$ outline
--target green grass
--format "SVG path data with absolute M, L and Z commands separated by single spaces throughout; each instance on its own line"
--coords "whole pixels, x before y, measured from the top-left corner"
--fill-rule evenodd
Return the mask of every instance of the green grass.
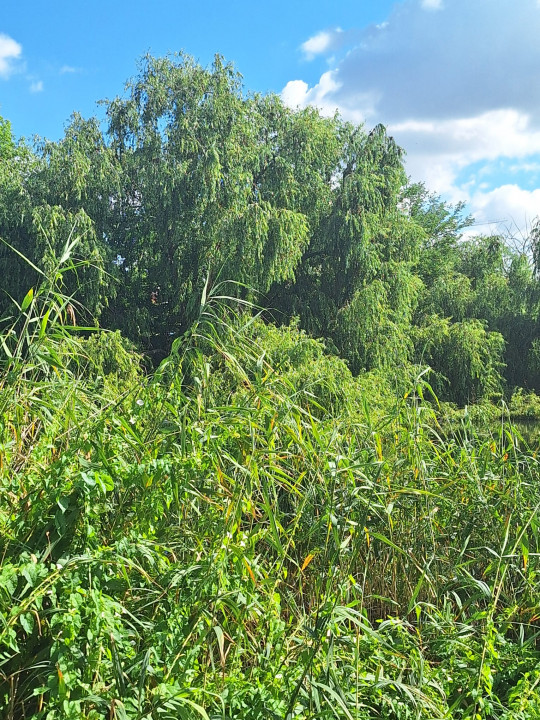
M 496 430 L 476 412 L 446 425 L 422 373 L 398 396 L 351 376 L 342 362 L 293 328 L 278 330 L 207 302 L 198 322 L 153 375 L 143 375 L 139 359 L 117 335 L 104 334 L 82 341 L 70 331 L 66 301 L 53 285 L 23 303 L 3 332 L 0 381 L 0 709 L 7 720 L 78 718 L 325 719 L 493 718 L 523 720 L 540 716 L 539 591 L 539 460 L 501 410 Z

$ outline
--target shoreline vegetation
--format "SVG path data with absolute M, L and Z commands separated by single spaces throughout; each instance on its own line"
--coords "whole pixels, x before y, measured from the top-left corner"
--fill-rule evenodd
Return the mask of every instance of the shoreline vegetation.
M 499 237 L 461 238 L 469 219 L 405 177 L 401 150 L 380 126 L 369 132 L 309 110 L 289 111 L 276 96 L 244 95 L 238 74 L 220 58 L 207 70 L 185 56 L 145 60 L 124 96 L 108 103 L 108 135 L 93 121 L 74 116 L 62 141 L 30 147 L 13 141 L 7 120 L 0 123 L 0 258 L 5 285 L 0 304 L 0 712 L 8 720 L 192 720 L 375 720 L 529 720 L 540 716 L 540 452 L 539 225 L 519 249 Z

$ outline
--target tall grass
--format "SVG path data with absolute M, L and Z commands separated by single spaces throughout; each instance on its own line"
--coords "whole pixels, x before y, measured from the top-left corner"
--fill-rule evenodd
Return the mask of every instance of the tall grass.
M 53 283 L 28 294 L 2 333 L 0 420 L 0 708 L 7 719 L 132 718 L 292 719 L 531 718 L 540 715 L 538 635 L 539 462 L 503 413 L 495 433 L 466 417 L 459 429 L 449 432 L 421 372 L 403 394 L 378 407 L 340 361 L 325 355 L 321 345 L 293 330 L 276 330 L 205 297 L 198 322 L 150 378 L 137 371 L 138 358 L 111 334 L 82 341 L 67 325 L 67 300 Z M 102 353 L 114 346 L 121 372 L 107 373 Z

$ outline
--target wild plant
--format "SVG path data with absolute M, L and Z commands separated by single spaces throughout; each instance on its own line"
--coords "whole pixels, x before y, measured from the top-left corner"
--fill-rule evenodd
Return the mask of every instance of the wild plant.
M 538 650 L 539 464 L 503 409 L 498 426 L 486 432 L 478 418 L 464 417 L 457 431 L 445 426 L 425 373 L 418 373 L 407 391 L 373 411 L 366 382 L 353 378 L 343 363 L 294 328 L 277 329 L 263 325 L 251 309 L 220 289 L 203 297 L 198 319 L 154 373 L 129 372 L 140 361 L 120 340 L 95 334 L 86 342 L 72 321 L 57 281 L 28 293 L 3 331 L 0 535 L 0 706 L 6 718 L 212 718 L 257 720 L 261 718 L 336 718 L 404 720 L 411 718 L 529 718 L 538 712 L 540 673 Z M 115 346 L 120 362 L 107 362 L 106 349 Z

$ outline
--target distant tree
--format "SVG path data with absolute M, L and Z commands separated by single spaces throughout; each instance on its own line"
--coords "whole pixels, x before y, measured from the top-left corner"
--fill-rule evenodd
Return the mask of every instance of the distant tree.
M 323 119 L 312 108 L 297 113 L 286 108 L 277 96 L 244 96 L 239 75 L 218 56 L 211 69 L 204 69 L 185 55 L 162 59 L 144 58 L 139 76 L 127 85 L 127 98 L 118 98 L 107 104 L 109 123 L 109 148 L 116 162 L 118 189 L 110 194 L 106 235 L 108 247 L 115 261 L 118 294 L 107 310 L 103 320 L 159 353 L 166 352 L 172 336 L 185 330 L 196 315 L 203 288 L 225 279 L 242 283 L 257 291 L 266 292 L 273 283 L 291 279 L 309 238 L 309 214 L 319 214 L 338 159 L 335 121 Z
M 12 132 L 11 123 L 0 115 L 0 160 L 5 160 L 11 158 L 15 153 L 15 144 Z
M 380 334 L 393 326 L 402 338 L 414 304 L 418 285 L 411 271 L 422 229 L 398 206 L 405 181 L 401 150 L 380 125 L 368 133 L 336 118 L 323 118 L 315 109 L 289 110 L 277 96 L 245 96 L 239 75 L 218 56 L 210 69 L 203 68 L 185 54 L 158 59 L 145 56 L 138 76 L 127 85 L 125 96 L 106 103 L 109 126 L 104 138 L 96 121 L 73 116 L 61 142 L 38 144 L 32 170 L 23 177 L 25 211 L 13 213 L 5 231 L 19 248 L 36 261 L 63 245 L 70 222 L 90 218 L 77 251 L 92 264 L 76 276 L 83 288 L 82 302 L 108 327 L 117 328 L 158 357 L 168 351 L 172 337 L 186 329 L 197 315 L 202 292 L 221 280 L 230 280 L 268 296 L 267 305 L 277 308 L 281 321 L 299 314 L 302 327 L 315 334 L 330 337 L 358 370 L 389 358 L 386 345 L 375 351 Z M 369 299 L 378 298 L 381 314 L 363 318 Z
M 484 325 L 477 319 L 454 323 L 447 319 L 435 316 L 415 331 L 416 359 L 418 363 L 430 365 L 435 371 L 435 377 L 432 384 L 438 396 L 461 405 L 475 402 L 492 394 L 503 390 L 502 371 L 504 367 L 503 355 L 505 342 L 501 334 L 487 331 Z
M 34 205 L 26 187 L 26 181 L 35 169 L 37 159 L 21 142 L 17 145 L 13 139 L 9 122 L 2 119 L 0 123 L 0 275 L 1 279 L 0 292 L 0 318 L 7 312 L 12 302 L 12 297 L 21 301 L 37 278 L 29 265 L 16 253 L 11 250 L 6 243 L 14 246 L 18 252 L 27 257 L 31 256 L 33 243 L 33 215 Z
M 86 210 L 92 211 L 91 203 L 83 195 L 83 188 L 87 187 L 84 169 L 91 165 L 82 138 L 82 128 L 89 124 L 77 118 L 79 132 L 75 143 L 69 132 L 60 144 L 44 143 L 34 153 L 22 142 L 12 144 L 10 151 L 0 157 L 0 237 L 3 241 L 0 250 L 0 264 L 10 271 L 4 273 L 3 296 L 0 300 L 0 314 L 9 305 L 10 297 L 20 300 L 40 278 L 33 265 L 47 272 L 51 270 L 69 247 L 72 269 L 63 273 L 64 292 L 68 295 L 76 294 L 80 317 L 89 320 L 98 315 L 105 300 L 105 270 L 107 250 L 103 235 L 97 232 L 96 223 Z M 92 198 L 100 191 L 95 186 Z M 56 162 L 61 154 L 63 162 Z M 101 194 L 105 191 L 102 183 Z
M 369 131 L 336 117 L 324 119 L 316 109 L 289 110 L 277 95 L 246 95 L 239 74 L 218 55 L 208 69 L 182 54 L 163 58 L 143 57 L 136 77 L 127 84 L 124 96 L 105 102 L 108 124 L 105 134 L 97 120 L 73 115 L 60 142 L 38 142 L 32 151 L 23 143 L 14 143 L 9 123 L 0 118 L 0 265 L 3 275 L 0 315 L 5 314 L 13 296 L 19 302 L 40 277 L 31 264 L 50 271 L 69 245 L 73 265 L 62 276 L 64 293 L 77 295 L 79 318 L 119 330 L 158 361 L 169 351 L 173 339 L 191 326 L 201 310 L 201 299 L 223 281 L 232 281 L 225 293 L 243 299 L 256 297 L 269 318 L 285 325 L 296 317 L 301 330 L 326 340 L 355 373 L 423 362 L 433 366 L 441 395 L 465 403 L 503 387 L 502 369 L 509 386 L 539 387 L 538 362 L 540 232 L 538 222 L 531 229 L 531 254 L 512 252 L 500 236 L 463 239 L 462 232 L 472 221 L 461 204 L 450 206 L 420 183 L 408 184 L 403 165 L 403 152 L 381 124 Z
M 533 222 L 529 236 L 529 240 L 532 256 L 534 273 L 536 277 L 540 277 L 540 217 L 537 217 Z

